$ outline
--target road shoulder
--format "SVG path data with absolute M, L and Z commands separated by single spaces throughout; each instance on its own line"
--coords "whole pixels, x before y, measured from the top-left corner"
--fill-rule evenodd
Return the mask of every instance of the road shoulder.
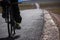
M 59 40 L 59 32 L 57 27 L 53 20 L 48 11 L 44 10 L 44 16 L 45 24 L 44 25 L 42 38 L 44 38 L 41 40 Z

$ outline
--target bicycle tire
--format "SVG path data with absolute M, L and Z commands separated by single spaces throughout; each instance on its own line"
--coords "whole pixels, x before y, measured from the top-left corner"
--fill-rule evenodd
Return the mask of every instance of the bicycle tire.
M 12 21 L 14 21 L 12 17 L 11 10 L 9 10 L 10 8 L 7 10 L 8 11 L 8 14 L 5 15 L 9 15 L 6 17 L 8 22 L 7 21 L 8 35 L 9 35 L 9 37 L 13 37 L 15 33 L 15 27 L 12 26 Z M 8 10 L 9 10 L 9 11 Z

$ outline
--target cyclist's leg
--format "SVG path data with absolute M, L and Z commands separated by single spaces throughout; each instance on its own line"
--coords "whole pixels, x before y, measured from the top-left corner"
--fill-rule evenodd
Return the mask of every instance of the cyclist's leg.
M 16 22 L 21 23 L 22 18 L 20 14 L 18 4 L 17 4 L 13 6 L 13 10 L 15 19 Z
M 17 29 L 21 29 L 21 26 L 20 28 L 19 23 L 21 23 L 21 19 L 22 19 L 20 15 L 19 9 L 17 7 L 19 6 L 13 5 L 12 4 L 12 8 L 14 19 L 16 22 L 16 27 Z

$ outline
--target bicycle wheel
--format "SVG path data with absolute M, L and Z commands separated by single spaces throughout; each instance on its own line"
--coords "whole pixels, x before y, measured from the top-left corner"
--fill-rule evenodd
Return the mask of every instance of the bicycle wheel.
M 6 20 L 8 20 L 7 24 L 8 30 L 9 37 L 12 37 L 13 35 L 12 31 L 13 31 L 12 25 L 11 24 L 11 20 L 10 15 L 9 13 L 8 19 Z
M 9 37 L 13 37 L 15 33 L 15 27 L 11 24 L 13 23 L 14 25 L 12 14 L 10 8 L 9 6 L 8 12 L 7 16 L 8 14 L 7 19 L 8 23 L 7 21 L 8 33 Z

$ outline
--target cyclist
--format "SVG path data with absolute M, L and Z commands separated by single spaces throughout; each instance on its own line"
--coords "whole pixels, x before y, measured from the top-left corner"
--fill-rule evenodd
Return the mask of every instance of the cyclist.
M 2 0 L 2 3 L 1 3 L 3 11 L 2 12 L 2 16 L 5 20 L 6 16 L 9 16 L 7 15 L 6 14 L 6 5 L 7 7 L 10 3 L 12 5 L 11 9 L 13 14 L 12 14 L 14 18 L 14 19 L 16 22 L 16 29 L 21 29 L 21 26 L 20 28 L 19 23 L 21 23 L 22 18 L 20 14 L 18 4 L 17 5 L 18 0 Z M 7 2 L 10 1 L 12 3 Z M 12 4 L 13 3 L 15 4 Z

